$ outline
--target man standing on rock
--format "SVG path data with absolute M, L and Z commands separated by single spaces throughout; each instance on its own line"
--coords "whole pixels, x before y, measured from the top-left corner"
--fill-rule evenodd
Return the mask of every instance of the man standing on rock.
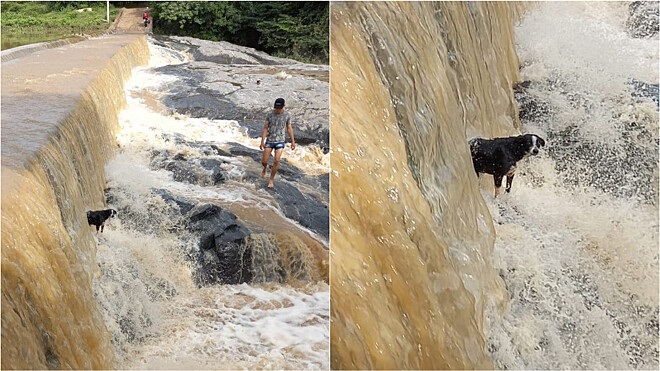
M 273 163 L 269 181 L 267 187 L 270 189 L 274 188 L 273 179 L 278 169 L 282 152 L 285 147 L 285 130 L 291 138 L 291 149 L 294 150 L 296 146 L 289 113 L 284 111 L 285 101 L 283 98 L 276 98 L 274 105 L 274 110 L 268 113 L 266 117 L 266 122 L 263 128 L 260 148 L 263 152 L 262 161 L 263 169 L 261 174 L 262 178 L 266 176 L 267 170 L 268 160 L 273 149 L 275 150 Z

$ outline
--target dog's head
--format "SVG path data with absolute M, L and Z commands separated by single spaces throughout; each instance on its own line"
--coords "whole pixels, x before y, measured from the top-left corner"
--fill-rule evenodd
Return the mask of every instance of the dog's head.
M 524 136 L 528 155 L 537 155 L 541 148 L 545 146 L 545 141 L 539 136 L 535 134 L 525 134 Z
M 110 217 L 115 217 L 117 215 L 117 211 L 114 209 L 108 209 L 110 212 Z

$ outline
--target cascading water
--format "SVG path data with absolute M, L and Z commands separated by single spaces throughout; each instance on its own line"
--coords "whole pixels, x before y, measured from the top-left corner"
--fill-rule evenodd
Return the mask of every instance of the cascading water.
M 236 121 L 193 118 L 164 107 L 158 99 L 171 92 L 166 83 L 185 91 L 183 97 L 199 97 L 176 78 L 198 68 L 183 53 L 157 46 L 138 35 L 109 35 L 9 59 L 2 64 L 2 367 L 18 369 L 72 368 L 77 369 L 141 368 L 276 368 L 315 369 L 328 367 L 328 328 L 327 153 L 303 136 L 296 152 L 286 155 L 276 181 L 277 193 L 260 188 L 258 139 L 249 138 Z M 259 77 L 282 93 L 282 83 L 273 75 L 283 68 L 282 76 L 301 90 L 288 102 L 306 122 L 327 117 L 327 67 L 275 61 L 276 66 L 262 67 L 254 57 L 247 67 L 255 70 L 217 79 L 214 74 L 207 86 L 231 84 L 233 79 Z M 96 235 L 87 222 L 85 211 L 116 207 L 119 216 L 107 221 L 104 232 Z M 216 48 L 237 55 L 236 45 L 223 44 Z M 212 245 L 228 235 L 239 236 L 226 245 Z M 234 261 L 218 259 L 231 245 Z M 262 60 L 273 62 L 272 57 L 250 50 Z M 213 72 L 214 62 L 207 62 L 200 70 Z M 151 68 L 133 70 L 148 63 L 152 49 Z M 317 104 L 301 107 L 307 98 Z M 299 77 L 292 70 L 299 70 L 308 77 Z M 220 283 L 238 277 L 231 285 Z M 232 71 L 246 67 L 232 64 Z M 287 204 L 285 194 L 295 198 Z
M 628 3 L 555 3 L 529 4 L 497 3 L 473 2 L 336 4 L 332 8 L 332 206 L 331 365 L 340 368 L 506 368 L 529 369 L 575 368 L 658 369 L 658 192 L 657 33 L 649 39 L 634 39 L 626 28 L 628 11 Z M 477 183 L 466 142 L 471 136 L 494 137 L 534 132 L 547 139 L 543 154 L 520 162 L 512 192 L 493 199 L 492 177 L 483 175 Z
M 519 90 L 524 131 L 538 133 L 548 140 L 544 155 L 524 162 L 511 194 L 488 203 L 496 228 L 495 265 L 504 279 L 510 295 L 509 309 L 502 319 L 492 315 L 489 345 L 497 368 L 552 369 L 658 369 L 658 96 L 658 36 L 635 38 L 627 27 L 629 3 L 543 3 L 529 10 L 516 30 L 517 49 L 521 60 L 521 77 L 525 86 Z M 647 86 L 656 85 L 655 93 Z
M 189 56 L 150 40 L 151 60 L 150 67 L 136 70 L 126 89 L 127 108 L 120 114 L 119 151 L 106 167 L 109 203 L 119 211 L 118 220 L 110 221 L 99 241 L 98 256 L 101 272 L 95 281 L 95 294 L 112 335 L 116 358 L 121 368 L 150 368 L 239 369 L 243 368 L 316 369 L 328 367 L 328 331 L 329 289 L 323 261 L 327 261 L 327 240 L 286 217 L 271 194 L 257 184 L 253 174 L 261 171 L 261 165 L 249 157 L 231 156 L 228 152 L 239 144 L 247 148 L 258 148 L 259 140 L 247 136 L 247 130 L 234 121 L 189 116 L 172 112 L 161 103 L 170 91 L 202 83 L 185 81 L 176 75 L 192 68 Z M 208 284 L 200 270 L 200 240 L 186 224 L 187 211 L 199 209 L 196 205 L 215 204 L 237 215 L 239 220 L 253 231 L 245 240 L 237 273 L 250 283 L 236 284 Z M 327 172 L 327 157 L 312 146 L 299 146 L 294 153 L 286 153 L 283 157 L 313 174 Z M 213 164 L 215 170 L 193 166 L 181 172 L 155 164 L 170 153 L 186 164 Z M 275 180 L 278 188 L 285 182 L 283 174 Z
M 125 101 L 123 97 L 123 81 L 129 78 L 133 67 L 147 64 L 146 41 L 134 35 L 101 37 L 49 50 L 39 50 L 2 62 L 2 367 L 19 369 L 40 368 L 111 368 L 115 364 L 109 335 L 93 295 L 92 282 L 98 271 L 94 238 L 87 225 L 84 211 L 103 207 L 103 189 L 105 181 L 103 165 L 112 153 L 118 113 Z
M 494 235 L 490 215 L 479 193 L 467 146 L 467 135 L 513 133 L 518 124 L 511 86 L 517 79 L 517 69 L 511 65 L 517 61 L 512 42 L 513 34 L 512 9 L 504 3 L 418 2 L 333 3 L 331 42 L 332 85 L 332 202 L 331 365 L 338 368 L 463 369 L 492 367 L 483 333 L 483 311 L 487 301 L 504 295 L 502 283 L 491 264 Z

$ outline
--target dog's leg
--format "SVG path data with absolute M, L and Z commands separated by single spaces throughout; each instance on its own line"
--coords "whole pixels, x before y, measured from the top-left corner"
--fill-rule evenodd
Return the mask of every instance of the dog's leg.
M 507 177 L 506 192 L 509 193 L 510 193 L 510 191 L 512 183 L 515 173 L 516 167 L 514 166 L 507 172 L 506 177 Z
M 496 198 L 499 194 L 499 192 L 502 185 L 503 176 L 500 176 L 494 175 L 495 196 Z
M 100 232 L 103 233 L 104 224 L 103 222 L 100 226 Z
M 510 193 L 512 183 L 514 176 L 514 174 L 512 173 L 508 175 L 507 174 L 506 192 L 509 193 Z

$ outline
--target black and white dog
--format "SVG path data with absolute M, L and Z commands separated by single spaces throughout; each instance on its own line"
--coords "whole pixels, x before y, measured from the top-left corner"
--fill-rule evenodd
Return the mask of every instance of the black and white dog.
M 88 224 L 96 226 L 97 235 L 100 229 L 101 234 L 103 232 L 104 224 L 106 220 L 117 215 L 117 211 L 113 209 L 108 209 L 104 210 L 92 211 L 87 211 L 87 216 Z
M 495 188 L 495 198 L 499 194 L 499 190 L 502 184 L 503 177 L 507 176 L 506 192 L 510 192 L 517 162 L 531 155 L 537 155 L 541 147 L 545 146 L 545 141 L 537 135 L 533 134 L 526 134 L 518 136 L 503 138 L 488 139 L 476 138 L 469 140 L 469 143 L 474 169 L 478 177 L 480 173 L 485 173 L 493 175 Z

